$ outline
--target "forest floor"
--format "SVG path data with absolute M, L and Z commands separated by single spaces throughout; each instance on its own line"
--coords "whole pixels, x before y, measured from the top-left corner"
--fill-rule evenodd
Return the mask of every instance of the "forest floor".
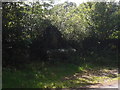
M 85 70 L 87 71 L 82 74 L 80 73 L 73 74 L 75 75 L 71 77 L 67 77 L 69 81 L 70 80 L 74 80 L 79 79 L 78 81 L 78 83 L 82 83 L 80 82 L 79 81 L 79 80 L 83 80 L 87 81 L 87 79 L 89 83 L 87 83 L 84 85 L 79 87 L 79 86 L 77 87 L 82 88 L 118 88 L 118 81 L 119 77 L 118 74 L 118 70 L 116 69 L 112 69 L 108 70 L 110 69 L 106 69 L 96 70 L 98 69 L 95 70 L 91 69 L 93 70 L 87 69 L 89 70 Z
M 66 63 L 52 63 L 54 64 L 38 62 L 33 63 L 33 62 L 27 65 L 23 66 L 22 65 L 20 69 L 17 69 L 3 68 L 3 84 L 2 82 L 3 88 L 94 88 L 101 87 L 101 89 L 103 85 L 109 82 L 112 82 L 118 80 L 119 75 L 118 74 L 118 68 L 116 67 L 110 67 L 100 66 L 93 64 L 87 63 L 76 65 L 78 64 Z

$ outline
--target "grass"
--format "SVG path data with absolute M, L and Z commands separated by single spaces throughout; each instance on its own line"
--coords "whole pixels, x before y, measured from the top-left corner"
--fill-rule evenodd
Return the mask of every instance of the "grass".
M 91 63 L 88 62 L 76 64 L 72 63 L 67 63 L 57 62 L 53 64 L 42 62 L 32 62 L 29 64 L 25 65 L 25 67 L 21 69 L 13 69 L 3 68 L 3 88 L 68 88 L 73 87 L 71 88 L 81 87 L 85 87 L 89 85 L 93 85 L 95 84 L 104 82 L 104 80 L 110 80 L 117 79 L 117 75 L 110 73 L 112 69 L 113 70 L 117 68 L 107 66 L 107 67 Z M 94 59 L 92 58 L 86 58 L 86 62 L 89 59 Z
M 67 76 L 68 75 L 73 74 L 77 71 L 79 71 L 75 65 L 69 64 L 71 65 L 67 64 L 63 64 L 51 65 L 46 65 L 42 66 L 41 63 L 33 63 L 29 65 L 28 64 L 27 68 L 26 68 L 23 70 L 18 70 L 14 71 L 10 70 L 4 70 L 3 73 L 3 87 L 33 87 L 37 88 L 40 87 L 42 88 L 48 85 L 49 86 L 50 84 L 50 86 L 54 83 L 58 82 L 58 84 L 61 78 L 62 80 L 63 76 Z M 15 83 L 11 83 L 12 80 Z

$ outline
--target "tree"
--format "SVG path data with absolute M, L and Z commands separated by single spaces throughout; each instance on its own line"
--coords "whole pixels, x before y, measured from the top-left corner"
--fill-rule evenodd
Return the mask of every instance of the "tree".
M 36 38 L 38 38 L 38 36 L 42 36 L 42 32 L 46 27 L 48 25 L 45 25 L 50 23 L 46 21 L 48 20 L 45 18 L 46 10 L 42 9 L 42 7 L 43 5 L 39 3 L 33 3 L 33 7 L 31 7 L 31 5 L 23 3 L 15 2 L 4 2 L 3 5 L 3 13 L 2 17 L 3 21 L 2 23 L 3 27 L 3 60 L 3 65 L 9 65 L 13 64 L 16 65 L 20 63 L 21 62 L 25 62 L 29 56 L 30 49 L 31 45 Z
M 24 8 L 21 6 L 19 6 L 23 3 L 8 3 L 4 2 L 3 5 L 3 12 L 2 16 L 3 22 L 2 21 L 3 28 L 2 26 L 3 30 L 3 41 L 2 39 L 3 43 L 2 42 L 3 46 L 3 66 L 5 62 L 6 63 L 13 63 L 12 60 L 15 61 L 19 58 L 19 59 L 23 59 L 17 56 L 24 56 L 25 51 L 24 49 L 26 48 L 25 43 L 23 39 L 24 32 L 23 31 L 24 26 L 23 23 L 24 22 L 23 17 L 22 17 L 24 13 L 22 12 Z

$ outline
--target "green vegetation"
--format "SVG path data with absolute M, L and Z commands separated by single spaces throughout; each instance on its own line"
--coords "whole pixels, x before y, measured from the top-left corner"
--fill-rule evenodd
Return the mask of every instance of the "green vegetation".
M 30 64 L 24 65 L 20 67 L 19 68 L 19 69 L 12 68 L 10 69 L 3 68 L 3 88 L 7 88 L 5 87 L 12 88 L 32 88 L 68 88 L 73 87 L 71 88 L 82 87 L 87 87 L 90 85 L 95 85 L 99 83 L 103 83 L 105 81 L 110 81 L 114 80 L 118 78 L 117 69 L 117 64 L 114 64 L 113 68 L 112 66 L 111 68 L 111 63 L 112 62 L 108 63 L 108 66 L 100 65 L 94 63 L 89 63 L 85 61 L 84 63 L 75 64 L 69 63 L 55 62 L 57 63 L 39 62 L 31 62 Z M 91 60 L 94 59 L 90 57 L 86 60 Z M 106 58 L 105 57 L 102 63 L 104 62 Z M 116 71 L 116 73 L 111 72 L 113 71 Z
M 25 3 L 23 2 L 2 2 L 2 12 L 2 54 L 3 76 L 3 88 L 25 88 L 29 87 L 38 88 L 66 88 L 74 87 L 72 88 L 81 87 L 88 87 L 89 85 L 93 85 L 104 82 L 104 80 L 110 80 L 117 79 L 117 74 L 113 73 L 117 71 L 118 67 L 118 58 L 120 55 L 120 38 L 119 40 L 120 34 L 120 2 L 89 2 L 83 3 L 77 6 L 74 2 L 65 2 L 61 4 L 54 5 L 54 0 L 48 0 L 48 2 L 42 0 L 42 2 Z

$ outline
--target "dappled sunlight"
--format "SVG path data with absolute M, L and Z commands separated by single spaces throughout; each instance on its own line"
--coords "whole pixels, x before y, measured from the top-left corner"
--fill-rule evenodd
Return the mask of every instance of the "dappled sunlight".
M 81 65 L 77 65 L 58 63 L 60 65 L 57 67 L 51 64 L 47 65 L 45 63 L 42 67 L 41 64 L 43 63 L 39 63 L 36 65 L 32 63 L 32 66 L 31 64 L 27 66 L 26 70 L 17 70 L 14 72 L 8 71 L 3 73 L 5 75 L 3 76 L 4 80 L 3 82 L 7 80 L 15 82 L 10 84 L 10 82 L 6 82 L 11 86 L 8 87 L 15 86 L 13 84 L 15 83 L 16 83 L 16 87 L 27 87 L 44 88 L 61 88 L 80 87 L 89 87 L 90 85 L 94 85 L 117 78 L 117 71 L 116 69 L 112 69 L 100 67 L 97 66 L 93 68 L 92 69 L 91 64 L 87 64 L 87 63 L 80 66 Z M 3 87 L 6 87 L 7 84 L 3 84 Z M 8 79 L 6 76 L 9 74 L 9 75 Z M 28 84 L 29 82 L 29 86 Z
M 41 0 L 37 0 L 37 2 L 28 3 L 20 2 L 2 2 L 2 8 L 0 8 L 0 13 L 2 10 L 2 24 L 3 30 L 2 35 L 3 33 L 2 44 L 2 57 L 3 61 L 2 76 L 3 80 L 2 81 L 3 88 L 82 88 L 87 87 L 88 89 L 91 85 L 95 85 L 108 82 L 120 78 L 118 74 L 118 58 L 120 54 L 118 51 L 120 44 L 118 39 L 120 35 L 120 29 L 119 25 L 120 21 L 120 2 L 88 2 L 77 5 L 73 2 L 68 2 L 69 0 L 63 3 L 59 4 L 54 4 L 54 0 L 50 0 L 50 2 L 45 1 L 47 0 L 42 0 L 42 2 L 38 2 Z

